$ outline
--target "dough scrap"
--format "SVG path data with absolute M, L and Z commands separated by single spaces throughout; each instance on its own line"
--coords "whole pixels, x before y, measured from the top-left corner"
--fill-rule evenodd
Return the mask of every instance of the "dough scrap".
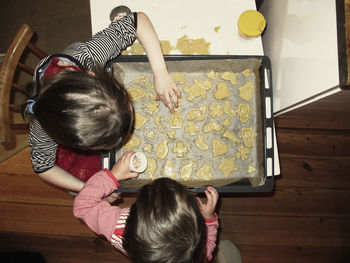
M 184 146 L 186 145 L 181 141 L 177 141 L 175 146 L 173 147 L 172 152 L 177 154 L 176 155 L 176 156 L 182 158 L 186 158 L 188 151 L 188 147 Z
M 161 143 L 157 146 L 156 152 L 157 158 L 161 160 L 165 159 L 165 158 L 167 155 L 169 150 L 168 147 L 168 143 L 169 139 L 163 138 Z
M 239 96 L 245 100 L 248 101 L 252 100 L 251 99 L 254 95 L 254 86 L 253 82 L 249 81 L 242 86 L 237 89 L 241 92 L 240 93 Z
M 231 172 L 236 171 L 238 170 L 235 164 L 236 157 L 227 158 L 223 157 L 222 157 L 220 165 L 217 168 L 217 170 L 219 170 L 223 172 L 225 177 L 227 177 L 229 176 Z
M 227 86 L 225 82 L 222 82 L 218 84 L 216 88 L 217 88 L 216 92 L 214 94 L 215 98 L 219 100 L 232 96 L 231 92 L 230 92 L 228 87 Z
M 194 81 L 194 84 L 190 85 L 185 85 L 183 89 L 187 94 L 188 92 L 187 100 L 189 101 L 193 101 L 194 98 L 201 97 L 204 99 L 207 97 L 207 90 L 211 89 L 212 87 L 212 83 L 208 80 L 201 80 L 196 78 L 192 81 Z
M 140 145 L 141 143 L 141 139 L 138 137 L 134 135 L 131 136 L 131 137 L 123 147 L 124 148 L 129 150 L 134 148 Z
M 225 80 L 229 80 L 232 85 L 233 85 L 237 84 L 236 75 L 235 73 L 231 72 L 224 72 L 223 74 L 222 72 L 221 78 Z
M 190 136 L 194 136 L 200 131 L 200 127 L 193 122 L 194 121 L 189 121 L 187 125 L 185 126 L 185 130 Z
M 241 144 L 238 148 L 238 152 L 236 152 L 236 154 L 237 158 L 241 158 L 242 160 L 246 160 L 248 157 L 250 152 L 249 148 L 247 148 L 242 145 Z
M 142 128 L 149 120 L 150 119 L 145 116 L 137 112 L 135 112 L 135 115 L 134 128 L 137 129 L 137 130 Z
M 217 139 L 214 139 L 212 143 L 214 157 L 215 157 L 226 154 L 228 152 L 228 148 L 227 144 L 224 144 L 221 140 Z
M 208 133 L 214 130 L 215 131 L 221 131 L 223 127 L 221 125 L 214 121 L 211 121 L 204 125 L 203 130 L 206 133 Z
M 238 106 L 237 112 L 240 117 L 240 121 L 245 123 L 249 120 L 250 116 L 253 111 L 248 103 L 240 103 Z
M 254 143 L 255 139 L 255 138 L 257 135 L 258 134 L 254 132 L 253 128 L 242 128 L 241 132 L 241 136 L 243 140 L 246 147 L 252 147 Z
M 204 151 L 208 150 L 209 148 L 208 144 L 204 141 L 204 136 L 201 134 L 199 134 L 198 137 L 195 142 L 197 147 L 201 150 Z
M 147 157 L 147 167 L 145 172 L 147 173 L 148 177 L 149 178 L 154 179 L 153 175 L 154 175 L 157 169 L 157 164 L 155 159 L 151 157 Z
M 186 83 L 186 81 L 184 77 L 185 74 L 183 73 L 174 73 L 172 74 L 171 74 L 174 79 L 176 83 L 178 83 L 182 85 Z
M 210 107 L 210 113 L 209 113 L 213 118 L 217 117 L 221 117 L 224 114 L 223 107 L 221 104 L 211 104 Z
M 179 50 L 182 54 L 190 55 L 195 54 L 209 55 L 210 53 L 209 49 L 211 44 L 210 42 L 206 42 L 204 38 L 196 39 L 191 39 L 186 35 L 183 36 L 183 37 L 177 40 L 177 43 L 175 49 Z
M 189 159 L 189 162 L 183 166 L 180 173 L 180 177 L 185 181 L 189 180 L 191 177 L 193 173 L 194 167 L 195 162 L 191 159 Z
M 201 179 L 206 180 L 211 180 L 213 179 L 213 175 L 211 171 L 211 165 L 209 164 L 205 164 L 197 171 L 196 176 Z

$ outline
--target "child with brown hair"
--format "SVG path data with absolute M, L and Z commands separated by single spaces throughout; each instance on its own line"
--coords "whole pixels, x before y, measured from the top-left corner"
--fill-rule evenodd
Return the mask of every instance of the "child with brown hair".
M 130 156 L 134 153 L 130 151 L 123 154 L 110 171 L 106 169 L 97 173 L 90 178 L 74 200 L 73 212 L 76 217 L 82 219 L 92 231 L 99 235 L 104 235 L 111 243 L 116 248 L 130 257 L 132 262 L 182 263 L 189 262 L 202 262 L 206 258 L 210 260 L 216 244 L 217 229 L 219 225 L 215 210 L 218 198 L 218 194 L 214 187 L 208 187 L 205 191 L 208 202 L 204 203 L 183 185 L 169 178 L 159 178 L 140 188 L 136 201 L 130 208 L 121 208 L 117 206 L 113 206 L 103 199 L 117 189 L 119 185 L 119 181 L 137 177 L 138 173 L 130 172 L 129 167 Z
M 173 113 L 181 93 L 167 70 L 159 40 L 151 22 L 145 13 L 139 12 L 131 13 L 122 11 L 121 15 L 112 11 L 114 17 L 108 27 L 94 35 L 90 41 L 74 43 L 59 54 L 53 54 L 42 60 L 35 70 L 34 85 L 30 99 L 25 106 L 25 115 L 30 118 L 30 132 L 29 139 L 31 159 L 34 171 L 44 180 L 62 188 L 75 192 L 79 192 L 87 179 L 101 167 L 99 153 L 94 151 L 114 149 L 120 147 L 123 141 L 129 134 L 133 121 L 133 111 L 131 102 L 125 89 L 104 68 L 106 62 L 118 56 L 121 51 L 138 39 L 146 51 L 153 74 L 157 96 Z M 95 171 L 87 175 L 90 170 Z

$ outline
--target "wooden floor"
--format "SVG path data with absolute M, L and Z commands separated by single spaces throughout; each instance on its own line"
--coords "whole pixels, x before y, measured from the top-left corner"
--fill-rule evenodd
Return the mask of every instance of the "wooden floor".
M 275 181 L 275 189 L 273 193 L 253 195 L 238 194 L 221 198 L 219 213 L 221 224 L 220 239 L 231 239 L 240 248 L 244 263 L 267 262 L 271 263 L 284 262 L 315 262 L 319 263 L 350 262 L 350 130 L 332 130 L 289 128 L 277 127 L 277 134 L 282 174 Z M 109 245 L 104 239 L 96 236 L 72 215 L 72 197 L 66 193 L 42 182 L 32 171 L 29 158 L 29 150 L 25 149 L 14 157 L 0 164 L 0 251 L 11 251 L 22 250 L 40 252 L 48 262 L 68 263 L 73 262 L 129 262 L 126 258 Z M 129 197 L 125 199 L 124 206 L 130 204 L 134 199 Z

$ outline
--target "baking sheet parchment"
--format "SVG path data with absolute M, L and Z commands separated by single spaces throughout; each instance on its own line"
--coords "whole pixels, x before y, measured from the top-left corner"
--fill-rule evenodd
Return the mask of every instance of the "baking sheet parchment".
M 160 101 L 158 106 L 159 112 L 149 111 L 150 103 L 155 103 L 155 94 L 153 82 L 153 76 L 148 62 L 117 62 L 113 64 L 114 74 L 117 80 L 125 86 L 131 96 L 135 113 L 141 114 L 147 121 L 140 129 L 134 129 L 130 140 L 121 149 L 116 152 L 116 161 L 127 150 L 140 151 L 145 153 L 147 157 L 155 160 L 156 166 L 153 172 L 149 168 L 136 179 L 131 179 L 120 182 L 122 186 L 128 188 L 141 186 L 156 178 L 166 176 L 174 179 L 189 187 L 197 187 L 205 185 L 224 186 L 247 178 L 253 187 L 263 184 L 265 178 L 263 163 L 263 139 L 259 74 L 259 69 L 262 60 L 255 58 L 241 59 L 193 60 L 166 61 L 169 74 L 181 75 L 186 83 L 176 82 L 182 93 L 182 98 L 177 111 L 177 117 L 182 119 L 181 127 L 174 128 L 172 116 L 169 110 Z M 246 122 L 242 122 L 238 113 L 233 118 L 224 113 L 220 116 L 213 114 L 210 108 L 212 104 L 225 106 L 226 100 L 230 102 L 234 111 L 238 112 L 238 106 L 242 104 L 248 104 L 251 111 L 249 118 Z M 211 82 L 211 88 L 207 90 L 204 98 L 200 96 L 188 101 L 189 93 L 184 90 L 186 86 L 193 86 L 195 78 L 201 81 L 207 80 Z M 242 135 L 243 128 L 253 129 L 256 135 L 251 148 L 245 145 Z M 225 83 L 232 95 L 222 99 L 214 98 L 218 83 Z M 248 100 L 241 97 L 240 88 L 248 82 L 253 82 L 253 97 Z M 213 140 L 218 140 L 229 148 L 226 154 L 214 156 L 213 147 Z M 220 167 L 223 159 L 234 161 L 235 170 L 225 175 Z M 187 114 L 195 110 L 200 110 L 204 119 L 187 120 Z M 209 149 L 204 151 L 200 150 L 195 142 L 198 138 L 202 134 Z M 208 132 L 204 132 L 204 126 L 210 122 L 216 122 L 221 128 Z M 230 80 L 225 80 L 221 77 L 224 72 L 230 72 L 235 73 L 236 83 L 232 84 Z M 161 143 L 166 144 L 168 151 L 164 159 L 158 159 L 157 151 L 165 148 L 160 146 Z M 199 127 L 199 131 L 191 134 L 185 129 L 190 123 Z M 234 134 L 236 138 L 235 142 L 223 136 L 226 130 Z M 211 168 L 200 175 L 198 171 L 204 166 Z M 216 77 L 214 79 L 207 77 L 210 72 L 215 73 Z M 169 135 L 168 131 L 173 131 L 173 135 Z M 135 140 L 137 144 L 129 144 Z M 229 117 L 230 124 L 226 125 Z M 180 177 L 185 173 L 186 177 Z

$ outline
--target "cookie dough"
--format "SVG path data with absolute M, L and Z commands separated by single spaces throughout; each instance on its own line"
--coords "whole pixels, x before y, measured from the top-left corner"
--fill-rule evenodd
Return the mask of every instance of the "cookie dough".
M 238 170 L 235 164 L 235 162 L 236 158 L 234 157 L 228 158 L 222 157 L 220 165 L 217 168 L 217 170 L 219 170 L 223 172 L 225 177 L 227 177 L 229 176 L 231 172 L 236 171 Z

